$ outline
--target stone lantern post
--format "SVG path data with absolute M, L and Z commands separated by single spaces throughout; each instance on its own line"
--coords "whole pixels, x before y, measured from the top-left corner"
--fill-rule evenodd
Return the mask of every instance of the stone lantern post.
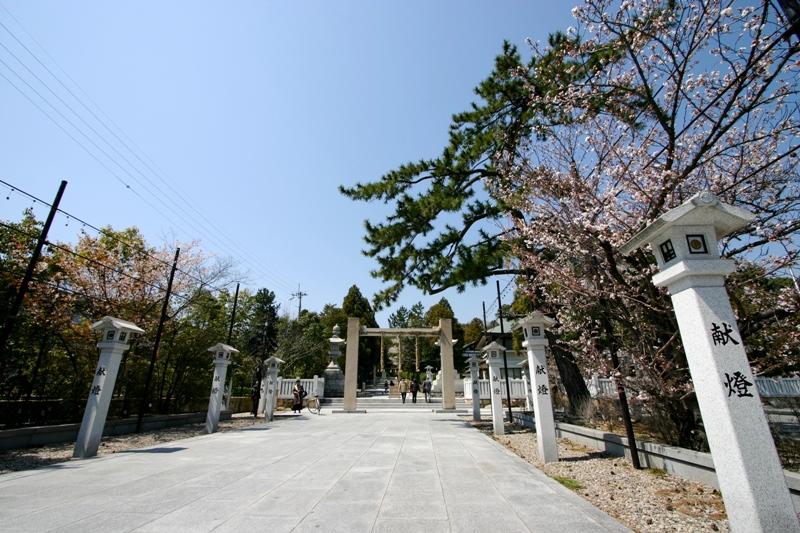
M 338 359 L 341 355 L 341 347 L 346 341 L 339 337 L 340 331 L 340 326 L 334 325 L 332 332 L 332 337 L 328 339 L 330 346 L 329 355 L 330 361 L 325 371 L 324 397 L 342 397 L 344 393 L 344 375 L 338 363 Z
M 480 409 L 481 407 L 480 396 L 480 383 L 479 352 L 475 351 L 466 351 L 462 354 L 466 356 L 469 368 L 471 383 L 471 392 L 473 419 L 475 421 L 481 421 Z
M 272 421 L 274 417 L 274 412 L 277 402 L 279 392 L 278 387 L 278 373 L 279 365 L 285 361 L 273 356 L 264 361 L 264 371 L 265 376 L 264 381 L 265 397 L 264 414 L 267 421 Z
M 119 368 L 123 353 L 129 348 L 129 341 L 134 335 L 144 333 L 142 329 L 130 322 L 117 318 L 107 316 L 90 326 L 93 330 L 100 333 L 100 341 L 97 345 L 100 350 L 99 362 L 94 374 L 94 378 L 87 401 L 81 425 L 72 456 L 81 459 L 95 456 L 102 436 Z
M 736 270 L 733 261 L 720 258 L 717 240 L 749 224 L 754 216 L 749 212 L 720 202 L 712 193 L 703 192 L 664 214 L 625 244 L 620 251 L 625 254 L 648 244 L 655 254 L 659 272 L 652 278 L 655 286 L 666 287 L 671 297 L 731 529 L 743 532 L 799 532 L 800 527 L 762 406 L 724 283 L 726 276 Z
M 430 381 L 432 384 L 433 380 L 433 374 L 432 372 L 433 368 L 430 364 L 425 367 L 426 375 L 426 380 Z
M 502 355 L 504 347 L 495 341 L 482 348 L 489 368 L 489 382 L 491 398 L 492 417 L 494 434 L 499 435 L 504 434 L 504 430 L 501 381 L 501 369 L 503 366 L 503 359 Z
M 529 372 L 530 372 L 538 450 L 540 458 L 544 463 L 558 461 L 558 453 L 550 387 L 546 357 L 546 349 L 548 342 L 545 336 L 545 329 L 552 326 L 555 321 L 539 312 L 535 311 L 525 317 L 517 323 L 517 327 L 523 330 L 524 340 L 522 344 L 527 350 Z
M 224 392 L 224 386 L 228 367 L 231 362 L 231 355 L 240 352 L 232 347 L 223 343 L 219 343 L 207 350 L 212 353 L 212 360 L 214 365 L 214 369 L 205 428 L 207 433 L 213 433 L 217 431 L 222 403 L 222 399 Z

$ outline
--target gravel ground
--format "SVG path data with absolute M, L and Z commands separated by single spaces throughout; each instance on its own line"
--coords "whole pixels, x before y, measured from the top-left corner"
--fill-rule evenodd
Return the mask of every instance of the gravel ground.
M 536 435 L 529 430 L 516 426 L 506 426 L 506 435 L 494 437 L 491 424 L 482 422 L 473 424 L 515 453 L 580 495 L 633 530 L 643 532 L 673 532 L 728 531 L 728 524 L 722 500 L 718 491 L 710 487 L 656 470 L 634 470 L 625 459 L 609 456 L 564 439 L 558 439 L 560 462 L 543 465 L 538 458 Z
M 111 454 L 153 445 L 159 443 L 183 439 L 205 434 L 204 424 L 189 424 L 187 425 L 150 431 L 137 434 L 131 434 L 103 437 L 98 452 L 98 456 Z M 72 460 L 73 442 L 31 448 L 12 450 L 0 451 L 0 475 L 15 471 L 28 470 L 42 467 L 52 464 Z M 256 419 L 245 413 L 235 415 L 231 420 L 219 421 L 219 431 L 230 431 L 264 422 L 263 418 Z

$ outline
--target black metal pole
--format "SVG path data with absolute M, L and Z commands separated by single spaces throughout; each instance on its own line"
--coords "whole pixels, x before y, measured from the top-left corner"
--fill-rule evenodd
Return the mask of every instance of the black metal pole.
M 624 385 L 624 382 L 617 353 L 617 346 L 612 324 L 609 317 L 611 312 L 608 300 L 605 296 L 599 296 L 599 302 L 601 307 L 600 320 L 605 331 L 608 342 L 609 351 L 615 379 L 617 386 L 617 391 L 622 416 L 630 449 L 632 466 L 636 469 L 641 469 L 633 426 Z M 592 264 L 599 275 L 600 262 L 596 257 L 592 257 Z M 620 379 L 615 375 L 619 373 Z
M 41 255 L 42 248 L 46 242 L 49 231 L 68 181 L 62 180 L 46 220 L 28 264 L 26 271 L 16 295 L 10 307 L 1 331 L 0 332 L 0 353 L 2 364 L 0 371 L 4 369 L 5 365 L 6 345 L 8 340 L 11 336 L 20 309 L 28 289 L 29 284 L 33 277 L 36 265 Z
M 180 249 L 181 248 L 177 248 L 175 254 L 168 281 L 166 292 L 162 306 L 161 314 L 157 330 L 147 376 L 146 378 L 144 392 L 141 398 L 137 418 L 136 429 L 136 433 L 141 433 L 143 417 L 149 400 L 151 383 L 158 351 L 163 330 L 164 323 L 166 320 L 169 298 L 171 294 L 172 285 L 177 265 Z
M 483 320 L 484 334 L 487 330 L 486 309 L 485 303 L 486 302 L 482 302 L 483 316 Z
M 237 282 L 229 327 L 227 339 L 227 344 L 230 345 L 232 341 L 232 337 L 235 320 L 238 301 L 238 296 L 240 287 L 240 283 Z M 229 371 L 230 372 L 228 398 L 228 407 L 230 410 L 230 401 L 233 396 L 235 363 L 232 360 Z
M 601 302 L 604 314 L 601 319 L 609 341 L 609 350 L 613 369 L 615 373 L 614 377 L 617 385 L 617 392 L 620 403 L 621 413 L 625 427 L 627 439 L 630 449 L 632 466 L 636 469 L 641 469 L 633 426 L 621 371 L 620 364 L 617 353 L 617 349 L 612 326 L 610 321 L 606 315 L 609 311 L 606 299 L 601 297 Z M 618 380 L 616 374 L 620 374 Z
M 505 377 L 508 405 L 509 423 L 513 423 L 510 388 L 509 374 L 507 364 L 507 358 L 505 346 L 503 343 L 503 357 Z M 496 284 L 498 304 L 498 309 L 500 321 L 500 337 L 502 342 L 504 335 L 504 330 L 502 306 L 499 280 L 496 280 Z
M 240 285 L 241 284 L 237 283 L 232 311 L 227 339 L 227 344 L 231 345 L 230 344 L 232 340 L 232 336 L 235 319 L 238 301 L 238 297 Z

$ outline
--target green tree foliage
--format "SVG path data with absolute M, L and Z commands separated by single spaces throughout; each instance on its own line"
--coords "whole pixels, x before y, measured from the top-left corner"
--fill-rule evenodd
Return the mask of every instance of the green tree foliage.
M 438 327 L 440 319 L 447 318 L 452 319 L 452 327 L 453 339 L 457 341 L 453 348 L 455 370 L 462 373 L 467 365 L 462 355 L 464 340 L 464 332 L 462 326 L 458 321 L 451 306 L 446 298 L 441 298 L 438 302 L 434 304 L 425 312 L 424 319 L 425 324 L 429 327 Z M 437 368 L 441 367 L 441 359 L 439 347 L 433 344 L 434 340 L 430 340 L 426 343 L 425 358 L 428 363 Z
M 355 284 L 348 291 L 342 302 L 342 311 L 348 317 L 359 317 L 361 327 L 378 327 L 372 307 Z M 372 372 L 379 363 L 380 352 L 379 341 L 378 337 L 361 337 L 359 343 L 359 358 L 358 362 L 359 382 L 371 378 Z M 343 333 L 347 332 L 346 324 L 341 326 Z
M 3 420 L 4 424 L 60 422 L 79 420 L 97 361 L 96 337 L 89 325 L 106 315 L 117 316 L 134 322 L 145 330 L 145 334 L 134 339 L 121 364 L 111 416 L 134 415 L 152 353 L 153 341 L 173 251 L 149 246 L 135 228 L 119 231 L 104 227 L 99 237 L 84 235 L 74 244 L 52 243 L 45 247 L 3 358 L 0 380 L 0 395 L 3 399 L 21 402 L 21 406 Z M 229 299 L 226 292 L 214 294 L 207 287 L 225 277 L 226 265 L 209 265 L 205 258 L 190 245 L 184 245 L 176 277 L 152 384 L 153 410 L 177 411 L 198 408 L 197 401 L 206 402 L 211 369 L 207 348 L 225 339 Z M 4 222 L 0 227 L 0 288 L 6 303 L 17 289 L 41 225 L 27 211 L 20 222 Z M 0 313 L 7 313 L 7 308 L 0 306 Z
M 279 331 L 276 355 L 285 362 L 280 369 L 281 375 L 287 378 L 292 378 L 296 377 L 305 378 L 323 374 L 328 361 L 327 356 L 329 344 L 327 340 L 331 332 L 323 325 L 318 314 L 311 311 L 305 310 L 297 319 L 292 320 L 287 317 L 281 318 L 279 325 Z
M 526 140 L 535 135 L 533 130 L 542 122 L 570 120 L 560 110 L 531 102 L 530 91 L 543 95 L 558 91 L 563 84 L 589 76 L 620 54 L 618 47 L 611 45 L 578 58 L 565 57 L 563 49 L 576 40 L 557 33 L 549 38 L 550 51 L 524 62 L 515 46 L 505 42 L 492 72 L 475 90 L 481 103 L 473 103 L 471 109 L 454 116 L 450 128 L 449 143 L 438 158 L 405 164 L 374 182 L 339 188 L 344 195 L 358 201 L 379 201 L 392 205 L 395 211 L 382 223 L 365 222 L 367 248 L 364 253 L 377 261 L 378 267 L 372 274 L 389 285 L 375 296 L 376 305 L 381 306 L 395 300 L 407 283 L 432 295 L 454 286 L 461 292 L 469 285 L 485 284 L 488 277 L 510 273 L 535 280 L 536 271 L 519 266 L 514 249 L 525 248 L 513 225 L 503 223 L 506 219 L 525 220 L 525 214 L 507 203 L 496 191 L 495 183 L 501 179 L 496 162 L 524 154 Z M 572 408 L 576 410 L 589 393 L 572 356 L 565 349 L 553 352 L 566 371 L 564 382 Z M 461 224 L 445 223 L 442 219 L 460 214 Z M 594 105 L 600 107 L 603 99 L 597 98 Z
M 484 333 L 484 325 L 482 319 L 476 317 L 463 326 L 464 336 L 464 345 L 475 344 L 481 339 Z

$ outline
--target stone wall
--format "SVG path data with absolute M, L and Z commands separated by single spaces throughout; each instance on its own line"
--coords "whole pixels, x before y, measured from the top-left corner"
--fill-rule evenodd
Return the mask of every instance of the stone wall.
M 57 425 L 28 427 L 0 431 L 0 450 L 15 449 L 67 442 L 75 442 L 81 424 L 61 424 Z M 206 418 L 206 412 L 149 416 L 143 418 L 143 430 L 145 431 L 196 423 L 204 423 Z M 104 428 L 103 435 L 117 435 L 135 432 L 136 424 L 136 417 L 107 421 Z M 231 411 L 221 411 L 220 420 L 227 420 L 231 418 Z

